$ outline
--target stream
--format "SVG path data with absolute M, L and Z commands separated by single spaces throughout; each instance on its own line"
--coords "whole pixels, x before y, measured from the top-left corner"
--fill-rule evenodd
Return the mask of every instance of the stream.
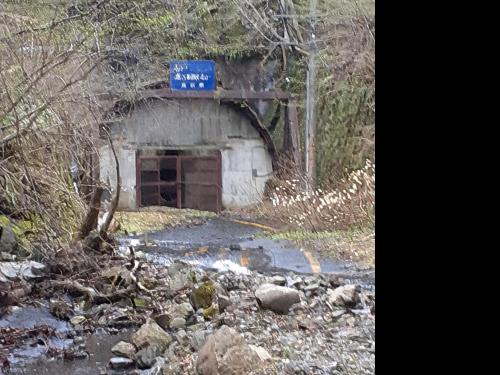
M 233 272 L 237 274 L 244 274 L 254 270 L 260 273 L 287 276 L 297 274 L 337 274 L 352 279 L 358 279 L 363 288 L 374 289 L 374 270 L 360 270 L 354 264 L 323 257 L 313 251 L 298 248 L 285 240 L 273 240 L 255 237 L 262 229 L 228 220 L 216 218 L 198 226 L 176 228 L 148 234 L 123 237 L 119 239 L 120 251 L 126 253 L 130 245 L 137 251 L 143 252 L 146 260 L 154 264 L 167 266 L 178 259 L 204 269 Z M 75 333 L 70 323 L 56 319 L 51 315 L 47 305 L 38 307 L 30 306 L 20 307 L 0 320 L 0 328 L 32 328 L 36 326 L 46 326 L 54 330 L 56 335 L 45 340 L 36 337 L 27 341 L 25 345 L 9 353 L 10 370 L 9 374 L 47 374 L 70 375 L 120 374 L 127 372 L 110 370 L 106 366 L 112 356 L 111 349 L 118 341 L 127 340 L 131 333 L 128 329 L 116 330 L 113 335 L 103 329 L 93 333 Z M 47 358 L 47 348 L 69 349 L 76 345 L 87 355 L 85 359 L 59 360 Z

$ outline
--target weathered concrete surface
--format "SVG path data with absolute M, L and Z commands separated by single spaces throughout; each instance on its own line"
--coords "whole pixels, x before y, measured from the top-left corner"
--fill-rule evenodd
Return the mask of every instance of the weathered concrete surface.
M 266 181 L 270 178 L 272 171 L 272 159 L 263 140 L 247 118 L 228 106 L 222 105 L 213 100 L 190 100 L 168 101 L 164 100 L 149 102 L 136 107 L 131 116 L 122 122 L 110 126 L 120 165 L 122 188 L 118 209 L 136 209 L 136 150 L 196 150 L 200 154 L 213 150 L 220 150 L 222 161 L 222 204 L 226 207 L 240 207 L 258 202 L 262 196 Z M 113 189 L 116 184 L 115 162 L 109 146 L 103 146 L 100 150 L 101 179 Z

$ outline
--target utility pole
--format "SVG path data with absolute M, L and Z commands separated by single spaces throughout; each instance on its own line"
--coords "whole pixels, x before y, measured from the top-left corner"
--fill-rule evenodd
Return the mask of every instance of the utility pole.
M 309 31 L 309 46 L 308 50 L 309 54 L 306 82 L 306 110 L 305 133 L 305 171 L 312 190 L 315 186 L 316 178 L 316 116 L 315 112 L 316 92 L 316 59 L 317 47 L 315 37 L 316 11 L 317 5 L 317 0 L 310 0 Z

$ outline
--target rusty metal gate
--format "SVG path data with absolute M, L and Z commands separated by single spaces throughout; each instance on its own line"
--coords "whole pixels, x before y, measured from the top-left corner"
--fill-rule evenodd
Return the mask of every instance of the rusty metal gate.
M 210 156 L 172 155 L 158 156 L 142 155 L 138 151 L 137 158 L 137 207 L 151 206 L 155 205 L 182 208 L 188 208 L 219 212 L 222 206 L 221 201 L 222 196 L 221 161 L 220 151 Z

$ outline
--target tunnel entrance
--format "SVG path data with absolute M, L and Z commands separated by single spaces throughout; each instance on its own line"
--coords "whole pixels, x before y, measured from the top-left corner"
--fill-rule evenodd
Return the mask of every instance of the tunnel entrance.
M 164 206 L 180 208 L 188 208 L 218 212 L 222 209 L 221 200 L 222 182 L 221 173 L 221 156 L 219 151 L 211 152 L 207 155 L 197 156 L 188 151 L 178 150 L 142 150 L 137 152 L 137 201 L 139 207 L 150 206 Z

